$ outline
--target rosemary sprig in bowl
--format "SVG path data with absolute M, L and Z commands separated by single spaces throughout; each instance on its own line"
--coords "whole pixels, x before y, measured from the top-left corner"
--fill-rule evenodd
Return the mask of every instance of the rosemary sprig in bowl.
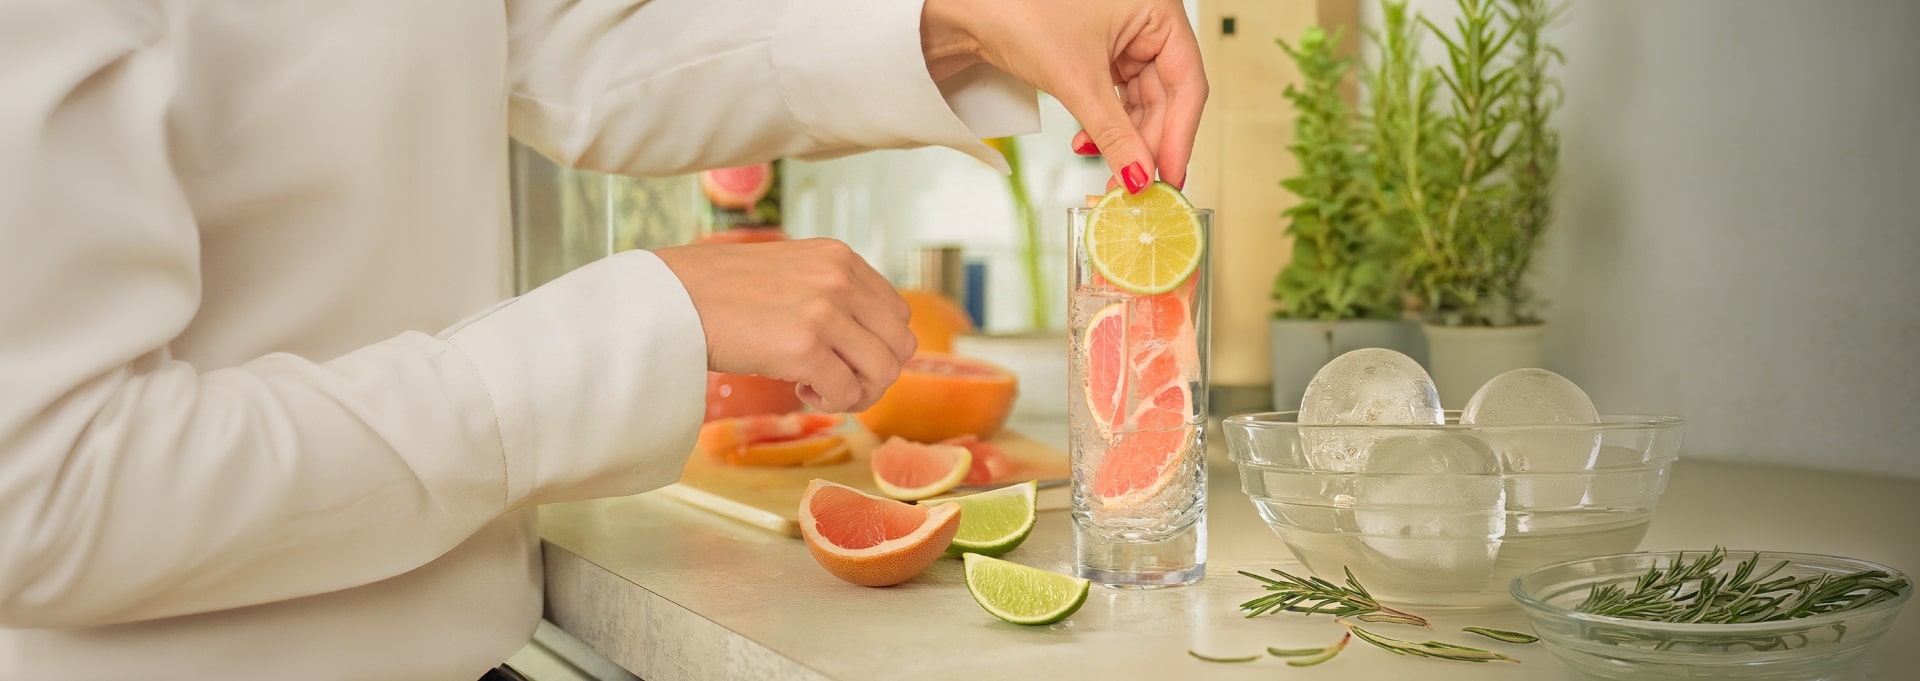
M 1834 677 L 1859 660 L 1888 629 L 1914 590 L 1911 581 L 1892 568 L 1856 559 L 1799 553 L 1733 551 L 1717 548 L 1696 552 L 1654 551 L 1593 557 L 1541 567 L 1514 580 L 1511 591 L 1536 632 L 1565 664 L 1593 675 L 1656 679 L 1672 678 L 1777 681 Z
M 1650 566 L 1629 589 L 1614 584 L 1596 584 L 1575 611 L 1590 614 L 1658 622 L 1724 624 L 1780 621 L 1863 608 L 1896 598 L 1910 587 L 1908 581 L 1884 570 L 1869 569 L 1839 574 L 1828 572 L 1811 575 L 1774 577 L 1792 562 L 1783 558 L 1762 570 L 1763 553 L 1755 553 L 1728 573 L 1717 571 L 1728 555 L 1722 546 L 1689 560 L 1683 551 L 1671 564 Z

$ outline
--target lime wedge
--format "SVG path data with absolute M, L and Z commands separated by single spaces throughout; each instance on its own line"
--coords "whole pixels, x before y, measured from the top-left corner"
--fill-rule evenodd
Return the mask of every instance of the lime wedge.
M 924 502 L 930 504 L 954 503 L 961 507 L 960 528 L 946 551 L 947 555 L 958 557 L 965 553 L 975 553 L 996 557 L 1011 551 L 1026 539 L 1032 531 L 1037 516 L 1036 509 L 1037 482 L 1030 481 L 967 496 Z
M 1191 204 L 1177 189 L 1162 182 L 1154 182 L 1138 194 L 1129 194 L 1122 188 L 1117 188 L 1102 198 L 1095 206 L 1085 230 L 1083 245 L 1090 263 L 1107 279 L 1115 285 L 1136 294 L 1156 294 L 1170 291 L 1188 279 L 1198 267 L 1205 245 L 1203 230 Z
M 998 618 L 1015 624 L 1030 625 L 1049 624 L 1063 620 L 1078 610 L 1085 602 L 1089 589 L 1089 580 L 1022 565 L 973 553 L 964 554 L 966 582 L 970 592 L 978 604 Z

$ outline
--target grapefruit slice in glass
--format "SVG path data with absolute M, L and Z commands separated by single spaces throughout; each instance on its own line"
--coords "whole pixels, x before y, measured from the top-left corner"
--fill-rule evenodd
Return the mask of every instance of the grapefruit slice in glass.
M 1103 431 L 1117 421 L 1125 407 L 1125 399 L 1130 371 L 1127 348 L 1128 328 L 1127 302 L 1115 302 L 1097 311 L 1088 322 L 1081 342 L 1086 354 L 1086 372 L 1085 397 L 1093 420 Z
M 1107 448 L 1094 474 L 1092 490 L 1103 506 L 1121 508 L 1133 505 L 1159 494 L 1181 471 L 1180 461 L 1193 441 L 1194 427 L 1187 424 L 1187 415 L 1192 409 L 1192 396 L 1185 385 L 1176 383 L 1162 388 L 1130 416 L 1131 423 L 1137 430 L 1121 433 Z
M 918 506 L 870 495 L 840 484 L 814 478 L 801 499 L 798 518 L 803 538 L 814 560 L 833 575 L 851 583 L 877 587 L 897 584 L 913 578 L 942 556 L 958 530 L 962 507 L 955 504 Z

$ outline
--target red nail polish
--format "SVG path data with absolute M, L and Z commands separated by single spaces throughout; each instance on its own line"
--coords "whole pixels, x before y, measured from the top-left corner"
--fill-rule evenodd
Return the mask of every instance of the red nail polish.
M 1099 151 L 1097 147 L 1090 138 L 1073 149 L 1074 153 L 1084 156 L 1091 156 L 1098 155 Z
M 1130 194 L 1136 194 L 1143 190 L 1149 183 L 1147 176 L 1141 164 L 1135 160 L 1122 168 L 1121 177 Z

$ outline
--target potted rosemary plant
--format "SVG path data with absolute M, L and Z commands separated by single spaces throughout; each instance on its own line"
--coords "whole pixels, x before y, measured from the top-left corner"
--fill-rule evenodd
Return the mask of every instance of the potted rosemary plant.
M 1549 120 L 1560 99 L 1560 86 L 1549 71 L 1563 57 L 1542 35 L 1561 10 L 1544 0 L 1458 0 L 1459 14 L 1450 33 L 1422 17 L 1415 19 L 1446 46 L 1447 63 L 1441 67 L 1382 74 L 1383 86 L 1397 112 L 1376 118 L 1376 149 L 1391 200 L 1398 203 L 1410 234 L 1405 281 L 1410 295 L 1420 302 L 1429 353 L 1428 364 L 1444 404 L 1459 407 L 1487 379 L 1509 369 L 1541 366 L 1545 322 L 1539 315 L 1527 278 L 1537 244 L 1551 219 L 1551 199 L 1560 141 Z M 1386 63 L 1416 54 L 1417 32 L 1402 3 L 1389 2 L 1381 38 Z M 1433 102 L 1442 93 L 1447 101 L 1445 114 Z
M 1292 258 L 1275 279 L 1272 296 L 1279 306 L 1271 323 L 1273 398 L 1276 409 L 1297 408 L 1308 383 L 1322 366 L 1342 353 L 1362 347 L 1387 347 L 1420 359 L 1425 349 L 1417 327 L 1401 319 L 1404 307 L 1400 284 L 1404 246 L 1403 229 L 1380 212 L 1363 129 L 1340 94 L 1340 85 L 1350 69 L 1351 60 L 1337 55 L 1342 34 L 1310 26 L 1295 47 L 1282 40 L 1276 41 L 1297 66 L 1302 79 L 1283 93 L 1296 109 L 1293 140 L 1288 148 L 1298 163 L 1298 174 L 1279 183 L 1299 200 L 1283 213 L 1292 242 Z

